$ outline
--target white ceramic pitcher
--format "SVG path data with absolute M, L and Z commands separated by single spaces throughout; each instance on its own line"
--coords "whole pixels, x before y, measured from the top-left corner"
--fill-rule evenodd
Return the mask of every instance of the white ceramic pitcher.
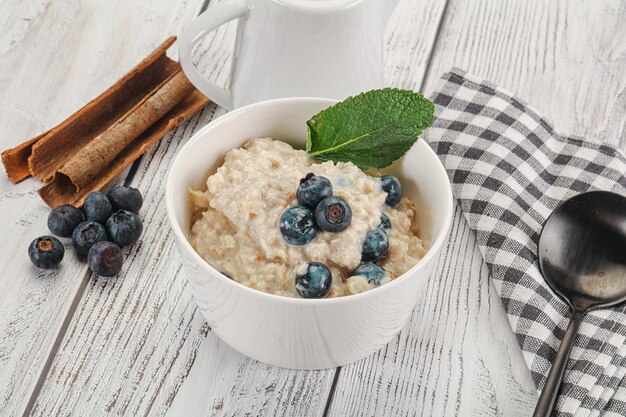
M 180 38 L 179 52 L 181 65 L 187 77 L 199 90 L 219 105 L 229 110 L 251 103 L 273 98 L 297 96 L 323 97 L 341 99 L 370 89 L 382 87 L 383 81 L 383 50 L 384 24 L 399 0 L 229 0 L 210 8 L 199 16 L 185 29 Z M 230 89 L 224 89 L 202 75 L 192 63 L 192 51 L 194 46 L 208 33 L 226 22 L 240 18 L 231 75 Z

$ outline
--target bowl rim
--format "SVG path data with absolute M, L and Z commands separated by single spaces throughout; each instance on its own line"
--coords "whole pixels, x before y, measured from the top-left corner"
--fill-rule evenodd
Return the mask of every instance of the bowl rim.
M 451 227 L 453 210 L 453 197 L 451 185 L 444 166 L 432 148 L 422 138 L 412 146 L 420 146 L 419 142 L 422 141 L 428 153 L 436 160 L 439 174 L 445 178 L 446 188 L 445 192 L 447 205 L 444 222 L 439 236 L 432 244 L 427 253 L 412 267 L 401 275 L 390 282 L 378 287 L 356 294 L 330 298 L 309 299 L 283 296 L 251 288 L 227 277 L 211 265 L 195 251 L 179 225 L 174 210 L 173 194 L 174 168 L 179 164 L 183 154 L 206 136 L 207 132 L 218 126 L 237 118 L 240 114 L 270 105 L 299 102 L 315 102 L 332 105 L 340 101 L 335 99 L 315 97 L 289 97 L 266 100 L 249 104 L 228 112 L 211 121 L 195 133 L 181 148 L 174 157 L 168 169 L 166 180 L 165 199 L 167 216 L 170 226 L 179 242 L 178 249 L 187 251 L 207 272 L 213 272 L 216 277 L 208 276 L 212 279 L 220 279 L 237 289 L 248 293 L 252 296 L 260 297 L 272 301 L 305 305 L 335 304 L 340 303 L 353 302 L 380 294 L 387 289 L 391 289 L 410 275 L 420 270 L 434 257 L 438 255 L 441 247 L 447 239 Z

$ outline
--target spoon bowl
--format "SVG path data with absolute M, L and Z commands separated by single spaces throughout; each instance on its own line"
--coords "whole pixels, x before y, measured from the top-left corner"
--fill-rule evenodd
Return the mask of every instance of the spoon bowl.
M 541 271 L 546 281 L 554 291 L 567 301 L 573 309 L 584 310 L 611 306 L 626 300 L 626 198 L 618 194 L 602 191 L 595 191 L 578 195 L 566 201 L 555 210 L 544 225 L 539 242 L 539 259 Z
M 563 338 L 535 410 L 534 417 L 548 416 L 552 414 L 575 335 L 585 313 L 593 309 L 609 307 L 626 301 L 626 197 L 606 191 L 593 191 L 578 195 L 566 201 L 554 210 L 543 226 L 538 245 L 539 265 L 544 278 L 551 288 L 569 304 L 573 311 L 573 316 Z

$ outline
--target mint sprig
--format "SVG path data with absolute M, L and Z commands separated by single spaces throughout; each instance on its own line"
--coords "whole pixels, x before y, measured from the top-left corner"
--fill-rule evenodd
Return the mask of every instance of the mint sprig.
M 308 131 L 307 150 L 312 158 L 342 162 L 350 161 L 362 169 L 387 167 L 405 154 L 416 141 L 425 128 L 431 125 L 434 119 L 434 104 L 420 94 L 412 91 L 394 88 L 386 88 L 378 90 L 372 90 L 347 99 L 319 112 L 307 122 Z

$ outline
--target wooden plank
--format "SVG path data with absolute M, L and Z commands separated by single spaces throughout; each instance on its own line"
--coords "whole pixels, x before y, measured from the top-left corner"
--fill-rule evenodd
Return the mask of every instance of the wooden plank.
M 147 155 L 137 174 L 135 183 L 145 194 L 146 202 L 141 214 L 147 224 L 142 243 L 132 248 L 123 277 L 116 280 L 92 279 L 72 321 L 33 409 L 33 415 L 50 415 L 65 414 L 72 410 L 81 415 L 112 413 L 131 415 L 322 415 L 333 382 L 334 370 L 304 372 L 273 368 L 251 360 L 229 348 L 207 329 L 196 311 L 169 234 L 162 199 L 162 176 L 176 151 L 196 129 L 214 117 L 210 109 L 177 130 Z M 412 24 L 418 24 L 424 29 L 421 36 L 403 32 L 410 26 L 403 25 L 389 32 L 389 55 L 400 61 L 393 67 L 405 70 L 412 64 L 423 74 L 426 60 L 420 55 L 430 53 L 425 45 L 432 44 L 443 2 L 421 2 L 417 9 L 410 0 L 405 0 L 392 19 L 401 19 L 410 14 Z M 224 83 L 228 74 L 232 27 L 216 31 L 198 50 L 206 74 Z
M 497 295 L 487 277 L 487 272 L 471 231 L 457 207 L 449 244 L 440 257 L 428 289 L 420 300 L 409 322 L 397 338 L 379 352 L 362 361 L 342 368 L 329 415 L 414 416 L 486 416 L 490 415 L 527 416 L 535 400 L 534 388 Z
M 30 2 L 8 1 L 0 2 L 0 83 L 2 94 L 0 101 L 0 149 L 8 148 L 55 125 L 109 86 L 150 52 L 171 33 L 176 31 L 198 11 L 200 2 L 120 2 L 116 4 L 92 0 L 73 2 L 40 0 Z M 3 171 L 0 177 L 0 211 L 6 221 L 0 222 L 0 233 L 3 237 L 0 253 L 0 416 L 16 416 L 21 414 L 38 382 L 42 370 L 75 299 L 75 294 L 80 293 L 87 268 L 68 247 L 61 269 L 54 271 L 39 271 L 31 265 L 26 253 L 28 243 L 36 236 L 47 233 L 46 222 L 48 211 L 35 192 L 39 182 L 28 180 L 16 186 L 11 185 Z
M 161 415 L 171 407 L 174 414 L 211 410 L 217 414 L 223 409 L 236 414 L 239 409 L 254 414 L 272 409 L 297 410 L 303 407 L 313 414 L 320 415 L 335 371 L 301 372 L 278 369 L 255 362 L 231 349 L 212 334 L 196 308 L 179 263 L 168 227 L 148 227 L 166 224 L 162 195 L 162 176 L 175 152 L 194 131 L 214 118 L 213 107 L 172 133 L 143 160 L 136 177 L 138 186 L 144 193 L 146 210 L 142 215 L 147 226 L 143 242 L 161 242 L 136 245 L 127 256 L 132 259 L 122 281 L 92 278 L 60 348 L 60 353 L 54 360 L 41 393 L 32 410 L 32 415 L 66 414 L 72 412 L 87 415 L 113 412 L 130 415 L 146 414 Z M 200 46 L 201 68 L 207 75 L 225 84 L 230 63 L 230 48 L 234 34 L 232 25 L 218 31 Z M 137 314 L 130 314 L 126 311 L 130 305 Z M 156 258 L 167 261 L 163 263 L 152 263 Z
M 145 234 L 139 245 L 135 245 L 127 256 L 127 268 L 122 279 L 112 280 L 91 277 L 90 284 L 77 310 L 32 411 L 32 415 L 50 415 L 74 412 L 84 416 L 113 412 L 125 415 L 162 415 L 169 409 L 173 416 L 208 412 L 212 414 L 230 413 L 237 415 L 248 413 L 254 415 L 280 409 L 287 414 L 303 410 L 312 415 L 321 415 L 331 385 L 334 370 L 306 372 L 286 370 L 261 364 L 236 352 L 212 334 L 196 308 L 179 261 L 165 215 L 162 178 L 172 157 L 190 136 L 214 117 L 216 108 L 212 107 L 169 135 L 146 156 L 136 175 L 136 185 L 145 195 L 145 204 L 141 214 L 146 224 Z M 203 42 L 198 52 L 201 70 L 224 85 L 227 81 L 234 26 L 230 25 L 218 31 Z M 218 109 L 217 115 L 225 113 Z
M 171 159 L 165 157 L 174 154 L 191 134 L 213 117 L 214 107 L 177 129 L 153 149 L 137 173 L 138 185 L 144 193 L 145 205 L 140 214 L 146 223 L 145 236 L 128 252 L 122 277 L 116 279 L 92 278 L 55 359 L 31 415 L 96 415 L 114 413 L 124 415 L 162 415 L 173 405 L 185 416 L 189 412 L 218 412 L 228 404 L 228 411 L 233 410 L 228 395 L 234 395 L 234 402 L 242 398 L 250 410 L 287 406 L 296 407 L 308 404 L 307 398 L 315 398 L 331 381 L 326 381 L 327 372 L 298 373 L 265 366 L 247 358 L 228 347 L 211 332 L 197 309 L 179 261 L 165 217 L 162 175 Z M 195 400 L 177 401 L 179 391 L 185 392 Z M 241 386 L 228 390 L 234 381 Z M 195 384 L 186 384 L 187 378 L 193 378 Z M 215 399 L 211 393 L 219 394 Z
M 430 57 L 434 46 L 434 42 L 445 11 L 446 0 L 400 0 L 390 17 L 386 25 L 385 66 L 385 77 L 387 85 L 408 89 L 419 90 L 422 80 L 426 73 Z
M 499 2 L 478 1 L 468 2 L 451 0 L 448 16 L 439 40 L 426 87 L 427 92 L 433 91 L 440 76 L 454 65 L 478 76 L 486 78 L 516 93 L 527 102 L 531 104 L 552 122 L 561 133 L 626 146 L 626 8 L 621 0 L 600 0 L 592 2 L 581 0 L 536 0 L 532 1 L 510 0 Z
M 407 327 L 387 348 L 363 362 L 342 368 L 329 415 L 399 415 L 526 416 L 532 413 L 535 398 L 534 387 L 494 289 L 481 262 L 475 240 L 457 211 L 447 255 L 442 258 L 429 288 Z M 534 1 L 508 0 L 500 2 L 451 0 L 427 75 L 424 89 L 428 94 L 434 90 L 440 76 L 455 65 L 514 91 L 553 120 L 562 132 L 615 143 L 625 144 L 626 98 L 626 12 L 619 1 L 603 1 L 599 2 L 538 0 Z

